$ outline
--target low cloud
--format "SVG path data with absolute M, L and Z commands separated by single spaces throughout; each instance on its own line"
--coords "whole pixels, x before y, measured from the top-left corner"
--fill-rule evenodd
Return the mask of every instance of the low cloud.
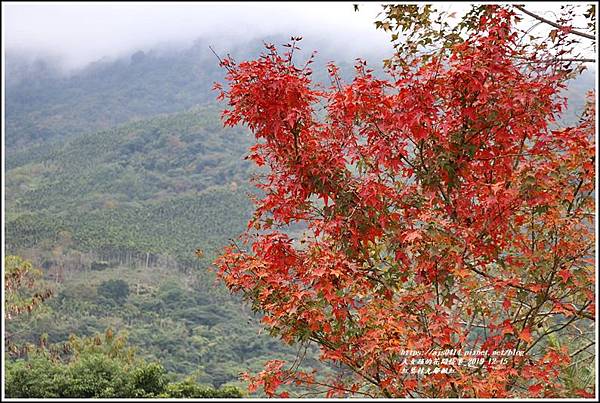
M 367 54 L 391 52 L 389 35 L 375 28 L 373 23 L 382 7 L 376 4 L 360 5 L 360 12 L 355 12 L 352 3 L 171 3 L 62 3 L 30 4 L 6 3 L 2 4 L 5 47 L 8 53 L 50 58 L 59 62 L 66 69 L 78 68 L 98 59 L 120 57 L 138 50 L 146 50 L 158 47 L 187 47 L 199 38 L 209 38 L 224 51 L 234 44 L 273 35 L 301 35 L 309 39 L 324 39 L 319 44 L 321 51 L 333 50 L 346 53 L 353 58 Z

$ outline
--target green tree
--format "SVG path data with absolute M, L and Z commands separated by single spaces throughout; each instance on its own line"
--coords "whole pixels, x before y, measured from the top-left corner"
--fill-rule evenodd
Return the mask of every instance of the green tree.
M 123 304 L 127 299 L 129 295 L 129 285 L 124 281 L 119 279 L 119 280 L 110 279 L 103 282 L 99 285 L 97 290 L 99 295 L 114 301 L 119 304 Z
M 73 335 L 66 344 L 42 345 L 31 350 L 26 359 L 10 360 L 6 361 L 6 396 L 13 398 L 119 398 L 180 397 L 242 397 L 242 391 L 231 387 L 217 389 L 200 385 L 189 378 L 182 382 L 171 383 L 171 377 L 159 362 L 147 362 L 137 357 L 124 336 L 114 336 L 110 328 L 104 336 L 80 338 Z

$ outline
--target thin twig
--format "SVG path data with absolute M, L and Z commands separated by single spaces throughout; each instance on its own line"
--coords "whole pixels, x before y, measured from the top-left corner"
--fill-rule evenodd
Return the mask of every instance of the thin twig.
M 552 21 L 546 19 L 540 16 L 525 9 L 524 6 L 519 5 L 515 5 L 515 7 L 524 13 L 540 21 L 559 29 L 566 28 Z M 578 31 L 572 29 L 569 33 L 589 39 L 594 40 L 597 38 L 593 35 Z

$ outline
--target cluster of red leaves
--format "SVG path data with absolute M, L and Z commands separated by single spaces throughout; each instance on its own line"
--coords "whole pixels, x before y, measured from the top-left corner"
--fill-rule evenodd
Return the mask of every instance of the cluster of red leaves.
M 593 232 L 594 142 L 593 112 L 590 108 L 579 126 L 557 129 L 554 118 L 565 108 L 560 95 L 566 77 L 550 70 L 516 67 L 515 57 L 523 57 L 512 29 L 513 14 L 503 7 L 490 6 L 480 31 L 447 53 L 401 68 L 389 68 L 389 80 L 378 79 L 359 61 L 355 80 L 343 85 L 333 64 L 329 66 L 332 86 L 325 89 L 311 83 L 310 69 L 295 67 L 292 57 L 294 47 L 282 57 L 272 45 L 260 59 L 237 64 L 231 59 L 224 60 L 229 87 L 219 95 L 230 107 L 224 113 L 225 125 L 246 124 L 258 139 L 249 158 L 271 169 L 259 186 L 264 193 L 249 224 L 247 251 L 231 245 L 216 262 L 221 278 L 233 292 L 241 292 L 263 316 L 264 325 L 290 343 L 310 341 L 320 344 L 323 359 L 343 364 L 351 373 L 332 382 L 329 395 L 365 394 L 371 396 L 471 397 L 556 396 L 566 393 L 558 374 L 569 362 L 569 352 L 544 343 L 544 337 L 580 320 L 593 320 Z M 454 366 L 454 372 L 419 377 L 404 373 L 401 351 L 437 349 L 488 350 L 518 349 L 527 352 L 502 368 Z M 268 395 L 275 395 L 279 385 L 301 380 L 276 360 L 253 380 L 253 387 L 262 386 Z M 284 229 L 294 222 L 307 226 L 302 239 L 291 239 Z

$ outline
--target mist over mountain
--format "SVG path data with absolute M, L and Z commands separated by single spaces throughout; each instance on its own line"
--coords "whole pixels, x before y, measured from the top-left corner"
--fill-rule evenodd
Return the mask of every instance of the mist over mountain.
M 264 43 L 273 43 L 280 46 L 289 42 L 290 38 L 283 35 L 271 35 L 231 45 L 229 41 L 218 41 L 210 39 L 197 39 L 192 46 L 185 49 L 161 47 L 147 51 L 139 50 L 116 60 L 100 59 L 80 69 L 66 73 L 61 70 L 56 61 L 50 58 L 34 58 L 22 53 L 6 53 L 6 117 L 6 146 L 13 150 L 34 144 L 51 142 L 80 133 L 93 131 L 160 113 L 169 113 L 215 101 L 216 95 L 211 89 L 215 81 L 223 81 L 225 70 L 218 66 L 218 59 L 209 47 L 213 48 L 222 57 L 229 54 L 237 60 L 256 58 L 264 51 Z M 313 67 L 315 80 L 327 83 L 326 62 L 335 61 L 342 67 L 342 73 L 350 78 L 356 57 L 360 57 L 371 61 L 376 68 L 387 55 L 379 49 L 359 55 L 352 55 L 330 48 L 321 49 L 322 38 L 305 38 L 297 45 L 302 48 L 293 57 L 302 65 L 314 50 L 318 50 Z M 282 53 L 287 48 L 280 47 Z
M 360 12 L 354 12 L 353 3 L 321 3 L 315 7 L 302 3 L 250 3 L 242 5 L 238 3 L 175 3 L 165 7 L 165 3 L 134 4 L 130 3 L 78 4 L 62 7 L 52 4 L 27 4 L 7 3 L 3 5 L 3 22 L 6 34 L 6 50 L 17 51 L 40 57 L 53 57 L 64 71 L 79 69 L 103 57 L 113 60 L 126 56 L 138 50 L 147 51 L 158 48 L 188 48 L 197 38 L 204 38 L 224 49 L 230 49 L 239 44 L 262 39 L 270 35 L 301 36 L 328 40 L 320 42 L 320 49 L 325 51 L 324 46 L 335 49 L 337 54 L 345 53 L 355 58 L 376 48 L 392 49 L 386 42 L 387 34 L 374 29 L 374 21 L 381 10 L 380 4 L 365 4 L 360 7 Z
M 118 59 L 102 58 L 81 68 L 67 72 L 62 70 L 58 61 L 49 56 L 38 57 L 22 52 L 6 52 L 6 146 L 13 151 L 26 147 L 49 143 L 83 133 L 87 133 L 161 113 L 169 113 L 185 110 L 191 107 L 215 102 L 216 94 L 211 89 L 214 83 L 224 81 L 225 70 L 218 65 L 218 60 L 211 48 L 221 57 L 228 54 L 239 61 L 258 57 L 264 50 L 264 43 L 278 44 L 282 52 L 286 50 L 282 45 L 291 41 L 286 35 L 268 35 L 260 38 L 233 43 L 228 39 L 200 38 L 187 48 L 163 46 L 148 50 L 138 50 Z M 301 49 L 293 55 L 298 64 L 302 65 L 313 51 L 317 51 L 312 67 L 314 81 L 329 84 L 325 64 L 331 60 L 340 66 L 342 76 L 349 81 L 353 78 L 355 58 L 366 59 L 377 72 L 381 72 L 382 60 L 390 55 L 385 49 L 377 48 L 358 54 L 322 45 L 329 42 L 320 37 L 305 37 L 298 45 Z M 586 88 L 592 90 L 595 70 L 588 70 L 570 83 L 570 107 L 564 116 L 571 121 L 575 118 L 574 111 L 582 108 Z M 6 155 L 10 166 L 13 152 Z

